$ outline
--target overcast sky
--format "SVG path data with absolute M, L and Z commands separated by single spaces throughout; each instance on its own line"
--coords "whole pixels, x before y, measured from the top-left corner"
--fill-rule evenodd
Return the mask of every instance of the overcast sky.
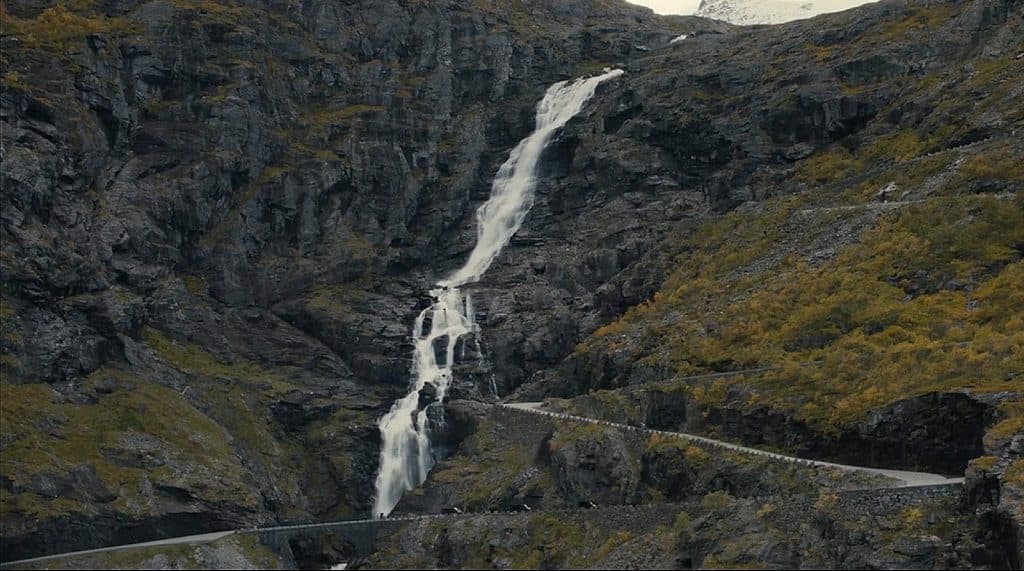
M 632 3 L 648 7 L 661 14 L 691 14 L 695 12 L 701 0 L 626 0 Z

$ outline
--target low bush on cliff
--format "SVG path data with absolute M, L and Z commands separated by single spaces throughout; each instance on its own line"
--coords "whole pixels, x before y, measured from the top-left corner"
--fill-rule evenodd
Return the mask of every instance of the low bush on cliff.
M 524 569 L 565 568 L 572 555 L 573 550 L 584 543 L 582 531 L 579 527 L 550 515 L 538 515 L 530 517 L 529 530 L 530 544 L 520 551 L 513 563 L 513 568 Z
M 1002 419 L 989 430 L 986 436 L 986 441 L 991 440 L 991 446 L 997 445 L 996 441 L 1011 438 L 1014 434 L 1024 433 L 1024 400 L 1010 400 L 1004 402 L 999 405 L 998 410 Z
M 1024 486 L 1024 460 L 1017 460 L 1011 464 L 1004 473 L 1003 480 L 1008 483 L 1018 487 Z

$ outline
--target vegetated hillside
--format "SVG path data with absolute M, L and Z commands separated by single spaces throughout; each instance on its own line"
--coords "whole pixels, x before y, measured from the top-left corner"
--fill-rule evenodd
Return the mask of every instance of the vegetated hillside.
M 992 526 L 972 511 L 958 509 L 960 491 L 956 487 L 892 489 L 893 481 L 883 477 L 780 461 L 686 441 L 672 436 L 543 417 L 521 412 L 490 410 L 456 454 L 440 464 L 426 485 L 406 496 L 398 510 L 437 512 L 441 506 L 461 506 L 476 515 L 449 519 L 419 521 L 388 537 L 368 560 L 352 562 L 358 568 L 714 568 L 912 568 L 998 566 L 1006 559 L 1005 545 L 990 541 Z M 325 561 L 343 560 L 342 543 L 324 544 Z M 511 513 L 525 503 L 533 507 L 529 513 Z
M 887 3 L 779 26 L 685 40 L 631 64 L 624 82 L 602 97 L 588 120 L 568 127 L 561 140 L 573 150 L 553 157 L 551 187 L 541 200 L 553 203 L 590 181 L 588 201 L 645 201 L 652 209 L 671 210 L 690 192 L 702 196 L 709 211 L 668 223 L 665 237 L 641 256 L 648 273 L 629 272 L 600 291 L 595 301 L 614 315 L 622 302 L 646 295 L 646 299 L 578 344 L 557 371 L 536 373 L 513 398 L 570 397 L 559 406 L 589 416 L 711 435 L 759 446 L 855 463 L 968 475 L 963 508 L 943 507 L 948 517 L 978 510 L 979 519 L 960 523 L 990 546 L 978 565 L 1013 566 L 1021 561 L 1024 416 L 1024 340 L 1021 320 L 1024 231 L 1023 109 L 1024 30 L 1020 3 Z M 499 474 L 519 460 L 498 453 L 478 470 L 479 446 L 469 442 L 434 474 L 419 494 L 430 502 L 490 508 L 555 495 L 571 502 L 564 488 L 530 484 L 556 475 L 556 464 L 537 456 L 548 472 Z M 574 466 L 605 491 L 618 490 L 629 461 L 602 463 L 590 454 Z M 758 553 L 735 546 L 728 562 L 768 564 Z M 891 549 L 901 534 L 870 539 L 875 548 Z M 718 485 L 735 494 L 735 481 L 725 477 Z M 595 266 L 606 259 L 600 242 Z
M 230 4 L 157 0 L 146 3 L 3 4 L 2 309 L 2 520 L 5 557 L 265 521 L 344 517 L 367 510 L 377 458 L 375 417 L 406 389 L 409 328 L 423 292 L 466 254 L 476 236 L 471 217 L 508 150 L 532 128 L 534 103 L 549 83 L 614 64 L 627 68 L 555 140 L 545 157 L 537 203 L 519 235 L 472 293 L 479 302 L 484 360 L 473 354 L 460 368 L 454 397 L 482 398 L 476 387 L 493 373 L 503 395 L 571 397 L 605 388 L 564 405 L 619 418 L 642 414 L 649 424 L 701 430 L 805 452 L 957 471 L 973 455 L 970 506 L 1002 501 L 1004 511 L 980 514 L 979 562 L 1023 544 L 1009 514 L 1020 506 L 1020 389 L 1018 369 L 1019 217 L 1021 4 L 1007 0 L 888 3 L 783 26 L 749 30 L 697 19 L 665 20 L 615 2 L 410 2 Z M 783 367 L 761 376 L 692 383 L 685 375 L 754 367 Z M 909 513 L 907 530 L 961 516 L 940 505 L 934 517 Z M 955 524 L 948 537 L 973 537 L 973 520 Z M 486 466 L 457 474 L 472 491 Z M 708 536 L 697 534 L 689 549 L 697 565 Z M 903 550 L 896 532 L 879 537 L 889 551 Z M 736 562 L 748 555 L 739 544 L 721 559 Z M 462 453 L 438 470 L 473 462 Z M 729 510 L 702 519 L 712 528 Z M 646 299 L 622 320 L 592 333 Z M 577 561 L 561 551 L 556 564 Z
M 160 0 L 148 2 L 4 2 L 2 23 L 2 289 L 2 557 L 8 558 L 263 522 L 351 516 L 368 511 L 377 459 L 376 417 L 407 387 L 406 341 L 418 300 L 437 268 L 463 247 L 448 230 L 469 231 L 472 208 L 486 192 L 494 165 L 531 126 L 534 101 L 551 82 L 643 53 L 637 46 L 666 43 L 680 28 L 648 11 L 615 2 L 514 2 L 501 7 L 479 2 L 208 2 Z
M 744 439 L 769 439 L 757 425 L 784 416 L 796 431 L 867 441 L 853 453 L 867 454 L 866 460 L 957 471 L 982 452 L 981 433 L 998 418 L 1017 415 L 1024 371 L 1021 275 L 1024 268 L 1024 172 L 1020 164 L 1024 109 L 1020 105 L 1024 46 L 1019 5 L 995 2 L 964 5 L 941 4 L 899 9 L 874 8 L 878 21 L 855 20 L 838 44 L 828 15 L 812 21 L 821 31 L 796 52 L 781 32 L 738 40 L 727 57 L 748 63 L 742 50 L 756 44 L 767 56 L 746 64 L 764 87 L 751 93 L 735 93 L 744 83 L 729 84 L 730 64 L 724 62 L 715 76 L 694 77 L 658 102 L 687 93 L 688 115 L 712 114 L 712 124 L 738 121 L 747 106 L 763 109 L 759 119 L 774 145 L 733 148 L 733 165 L 747 161 L 752 172 L 732 171 L 729 183 L 766 196 L 762 201 L 747 201 L 728 214 L 681 227 L 661 247 L 672 256 L 660 291 L 581 343 L 561 370 L 575 392 L 663 381 L 675 384 L 712 413 L 708 428 Z M 684 47 L 645 62 L 650 84 L 665 85 L 664 73 L 681 57 L 701 58 L 701 46 Z M 678 378 L 752 369 L 768 371 L 690 382 Z M 776 446 L 801 448 L 800 436 L 781 434 Z M 870 445 L 872 439 L 896 446 L 887 453 Z M 897 442 L 910 439 L 917 452 Z M 799 25 L 779 27 L 794 33 Z
M 1011 2 L 876 5 L 796 23 L 677 44 L 633 65 L 628 85 L 601 100 L 605 136 L 584 138 L 584 146 L 627 148 L 650 161 L 626 161 L 627 153 L 611 155 L 604 169 L 617 169 L 625 187 L 636 182 L 697 187 L 717 211 L 695 223 L 681 222 L 649 254 L 666 277 L 649 298 L 578 345 L 546 391 L 563 395 L 716 372 L 771 368 L 768 373 L 698 384 L 706 404 L 747 403 L 737 408 L 782 411 L 824 433 L 834 433 L 899 400 L 927 393 L 968 389 L 975 395 L 994 395 L 975 421 L 987 424 L 993 403 L 1020 389 L 1020 325 L 1017 313 L 1022 234 L 1020 146 L 1022 53 L 1021 14 Z

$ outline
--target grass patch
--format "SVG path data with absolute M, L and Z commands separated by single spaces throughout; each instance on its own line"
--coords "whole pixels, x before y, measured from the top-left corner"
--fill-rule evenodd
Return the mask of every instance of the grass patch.
M 199 297 L 205 294 L 208 288 L 205 278 L 199 276 L 189 275 L 182 276 L 182 279 L 186 288 L 193 296 Z
M 528 530 L 529 544 L 514 556 L 512 567 L 518 569 L 536 569 L 565 568 L 572 557 L 572 552 L 583 544 L 584 537 L 580 527 L 558 519 L 554 516 L 545 514 L 539 514 L 530 517 Z
M 587 557 L 585 562 L 582 562 L 584 567 L 587 563 L 595 563 L 601 561 L 617 548 L 633 539 L 633 534 L 629 531 L 621 530 L 613 533 L 605 540 L 591 556 Z
M 158 481 L 173 477 L 174 471 L 166 466 L 145 469 L 121 464 L 107 451 L 121 449 L 121 439 L 140 432 L 157 439 L 166 447 L 169 458 L 205 468 L 220 480 L 198 486 L 209 500 L 255 501 L 255 495 L 241 484 L 241 473 L 227 435 L 215 422 L 186 402 L 178 392 L 116 370 L 100 369 L 84 382 L 88 387 L 102 377 L 112 377 L 120 386 L 112 394 L 101 394 L 95 403 L 75 404 L 63 402 L 49 386 L 44 384 L 1 385 L 0 422 L 6 439 L 1 464 L 3 475 L 25 487 L 37 475 L 47 473 L 59 476 L 84 465 L 91 466 L 105 486 L 118 497 L 112 502 L 115 508 L 132 512 L 141 500 L 139 484 L 145 478 Z M 26 492 L 3 495 L 4 512 L 42 518 L 63 516 L 68 513 L 92 510 L 94 506 L 63 498 L 50 498 Z
M 844 148 L 837 148 L 827 152 L 817 153 L 806 159 L 800 165 L 796 174 L 796 179 L 809 183 L 825 184 L 832 183 L 849 177 L 863 169 L 863 162 Z
M 63 53 L 73 46 L 83 43 L 89 35 L 105 35 L 109 36 L 126 35 L 137 31 L 137 27 L 126 18 L 118 17 L 112 18 L 92 10 L 91 3 L 80 3 L 69 5 L 62 2 L 44 9 L 35 18 L 25 19 L 14 17 L 3 11 L 3 35 L 17 37 L 24 47 L 58 53 Z M 4 78 L 8 79 L 9 73 Z
M 990 471 L 999 462 L 999 458 L 995 456 L 983 456 L 974 459 L 971 461 L 971 465 L 980 470 L 985 471 Z
M 997 440 L 1007 439 L 1018 433 L 1024 432 L 1024 400 L 1010 400 L 1000 404 L 998 410 L 1004 418 L 987 431 L 986 438 Z
M 667 436 L 657 433 L 652 433 L 649 437 L 645 444 L 645 452 L 666 453 L 676 453 L 683 454 L 686 449 L 687 445 L 683 439 L 671 436 Z
M 354 104 L 335 109 L 324 108 L 307 112 L 299 116 L 298 127 L 303 136 L 313 135 L 322 136 L 326 135 L 332 128 L 346 125 L 358 117 L 366 115 L 381 114 L 385 112 L 385 108 L 378 105 Z
M 554 452 L 566 446 L 574 443 L 580 440 L 594 440 L 602 438 L 606 429 L 598 424 L 592 423 L 569 422 L 560 424 L 559 428 L 555 432 L 550 442 L 551 451 Z
M 1009 147 L 1001 146 L 975 155 L 965 161 L 960 167 L 956 177 L 951 184 L 955 187 L 973 187 L 979 185 L 988 185 L 996 183 L 1012 188 L 1020 188 L 1024 181 L 1024 163 L 1020 159 L 1019 154 Z
M 1008 466 L 1003 475 L 1003 482 L 1019 487 L 1024 486 L 1024 460 L 1016 460 Z
M 681 375 L 725 369 L 772 367 L 771 372 L 717 379 L 711 384 L 692 385 L 693 398 L 708 406 L 724 406 L 733 386 L 752 388 L 758 404 L 795 411 L 798 418 L 831 430 L 861 418 L 870 410 L 907 397 L 938 391 L 970 389 L 979 393 L 1011 390 L 1024 369 L 1024 317 L 1013 308 L 1024 307 L 1024 265 L 1018 245 L 1024 244 L 1024 197 L 1009 201 L 982 197 L 939 198 L 889 212 L 829 263 L 812 268 L 799 260 L 783 260 L 777 270 L 748 278 L 742 270 L 770 253 L 786 228 L 785 220 L 799 202 L 781 198 L 758 212 L 735 213 L 704 225 L 683 242 L 677 268 L 650 305 L 631 309 L 613 328 L 644 344 L 636 358 L 671 368 Z M 615 350 L 615 346 L 596 336 L 578 347 L 579 352 Z M 1000 430 L 1011 430 L 1019 425 L 1011 423 Z
M 712 511 L 717 510 L 724 510 L 730 508 L 736 500 L 726 491 L 716 491 L 706 494 L 701 500 L 701 509 Z
M 146 327 L 143 332 L 143 339 L 162 359 L 184 371 L 216 378 L 250 381 L 262 381 L 272 384 L 279 382 L 279 378 L 246 359 L 238 358 L 229 363 L 222 362 L 213 355 L 196 344 L 184 344 L 176 342 L 157 330 Z
M 858 38 L 857 43 L 862 44 L 866 43 L 874 45 L 889 45 L 893 43 L 904 42 L 921 34 L 933 33 L 950 21 L 957 12 L 957 7 L 950 5 L 941 5 L 933 7 L 916 7 L 908 10 L 903 18 L 898 20 L 880 23 L 874 29 Z

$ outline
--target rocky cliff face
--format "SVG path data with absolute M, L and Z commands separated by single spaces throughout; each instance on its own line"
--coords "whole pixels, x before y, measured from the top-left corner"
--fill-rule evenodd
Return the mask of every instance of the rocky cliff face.
M 420 293 L 470 245 L 472 207 L 486 194 L 491 173 L 509 148 L 530 128 L 534 100 L 550 82 L 625 60 L 672 37 L 677 25 L 615 2 L 523 2 L 504 10 L 473 2 L 222 3 L 156 1 L 60 4 L 15 1 L 4 5 L 2 258 L 3 334 L 3 517 L 5 558 L 184 531 L 362 513 L 367 509 L 376 465 L 376 417 L 406 386 L 408 371 L 406 339 Z
M 464 442 L 460 452 L 439 465 L 425 485 L 406 497 L 399 509 L 437 513 L 442 507 L 458 506 L 475 513 L 471 516 L 416 522 L 384 539 L 368 561 L 354 561 L 355 566 L 370 568 L 698 568 L 715 566 L 792 567 L 811 563 L 823 567 L 922 568 L 999 565 L 1001 559 L 973 534 L 984 527 L 975 512 L 958 508 L 960 491 L 955 488 L 886 489 L 888 479 L 866 475 L 841 475 L 829 470 L 771 461 L 662 436 L 546 418 L 520 412 L 476 410 L 483 415 L 475 433 Z M 526 503 L 534 509 L 528 514 L 502 513 Z M 453 410 L 475 409 L 465 403 L 453 403 Z
M 509 300 L 509 318 L 483 326 L 497 357 L 523 346 L 548 349 L 539 321 L 523 335 L 510 322 L 528 321 L 539 306 L 526 303 L 546 284 L 576 305 L 579 342 L 557 368 L 530 369 L 530 354 L 514 354 L 494 368 L 521 400 L 593 393 L 572 402 L 580 413 L 702 433 L 851 462 L 962 473 L 972 458 L 973 500 L 967 509 L 987 513 L 977 525 L 977 560 L 1011 567 L 1020 557 L 1020 516 L 1001 497 L 1016 497 L 1022 458 L 1012 444 L 992 446 L 993 434 L 1020 435 L 1019 343 L 1021 330 L 1011 307 L 1020 301 L 1023 177 L 1013 158 L 1022 155 L 1019 68 L 1021 12 L 1014 2 L 886 3 L 801 23 L 686 39 L 631 63 L 626 79 L 601 97 L 588 117 L 567 127 L 552 153 L 541 199 L 522 233 L 532 241 L 513 244 L 487 280 L 523 294 Z M 433 509 L 460 497 L 494 507 L 538 497 L 537 474 L 523 468 L 499 479 L 498 461 L 467 461 L 483 468 L 480 482 L 465 468 L 468 491 L 458 494 L 453 472 L 442 472 L 415 509 Z M 550 477 L 560 486 L 605 499 L 636 488 L 630 466 L 608 467 L 591 452 L 622 448 L 597 435 L 589 442 L 565 449 Z M 560 284 L 562 259 L 596 251 L 591 267 L 614 276 L 592 295 Z M 686 481 L 686 469 L 672 465 L 668 458 L 650 457 L 641 474 L 667 483 Z M 562 233 L 545 215 L 574 207 L 578 223 Z M 476 453 L 471 446 L 452 460 L 459 467 Z M 625 317 L 595 330 L 596 325 L 631 306 Z
M 408 379 L 408 330 L 430 284 L 460 263 L 475 239 L 472 211 L 486 196 L 494 170 L 532 125 L 533 105 L 550 83 L 614 64 L 628 72 L 603 87 L 545 153 L 537 203 L 517 237 L 480 284 L 470 288 L 481 314 L 483 363 L 473 355 L 458 370 L 454 396 L 480 398 L 493 375 L 502 395 L 558 396 L 775 364 L 774 356 L 832 364 L 826 385 L 785 368 L 786 377 L 741 377 L 735 386 L 685 382 L 695 410 L 719 410 L 719 427 L 778 418 L 779 426 L 807 425 L 808 438 L 789 447 L 832 438 L 823 410 L 843 410 L 843 428 L 863 423 L 871 447 L 894 441 L 887 418 L 921 428 L 916 408 L 891 409 L 900 397 L 977 388 L 1002 396 L 964 414 L 970 455 L 987 423 L 1017 397 L 1013 333 L 1021 330 L 1008 309 L 1019 299 L 1020 3 L 978 0 L 972 2 L 896 2 L 780 27 L 748 30 L 696 18 L 663 19 L 614 1 L 205 3 L 191 0 L 4 4 L 2 119 L 2 512 L 5 557 L 270 521 L 362 515 L 368 509 L 377 459 L 375 418 L 404 390 Z M 771 284 L 778 298 L 825 306 L 840 285 L 820 292 L 788 272 L 798 262 L 836 274 L 843 249 L 864 241 L 884 254 L 929 252 L 920 265 L 899 257 L 896 271 L 869 268 L 907 310 L 861 311 L 862 297 L 782 326 L 777 314 L 757 331 L 783 331 L 764 346 L 748 343 L 733 325 L 759 322 L 759 285 Z M 862 385 L 831 373 L 867 364 L 833 358 L 830 348 L 884 332 L 884 345 L 916 342 L 921 320 L 912 316 L 936 311 L 933 321 L 965 324 L 929 333 L 935 343 L 964 343 L 974 331 L 982 343 L 944 354 L 956 362 L 915 356 L 917 376 L 949 383 L 892 383 L 892 369 L 869 370 L 886 384 Z M 646 471 L 581 462 L 602 444 L 585 443 L 563 450 L 557 479 L 565 490 L 607 493 L 609 473 L 619 480 L 678 478 L 681 468 L 654 454 Z M 1019 447 L 985 445 L 998 462 L 978 474 L 1019 474 Z M 889 223 L 889 203 L 940 199 L 917 218 Z M 943 221 L 941 236 L 923 235 L 919 218 Z M 862 238 L 874 234 L 898 236 L 903 248 Z M 865 400 L 836 402 L 849 386 Z M 654 300 L 600 331 L 628 308 Z

